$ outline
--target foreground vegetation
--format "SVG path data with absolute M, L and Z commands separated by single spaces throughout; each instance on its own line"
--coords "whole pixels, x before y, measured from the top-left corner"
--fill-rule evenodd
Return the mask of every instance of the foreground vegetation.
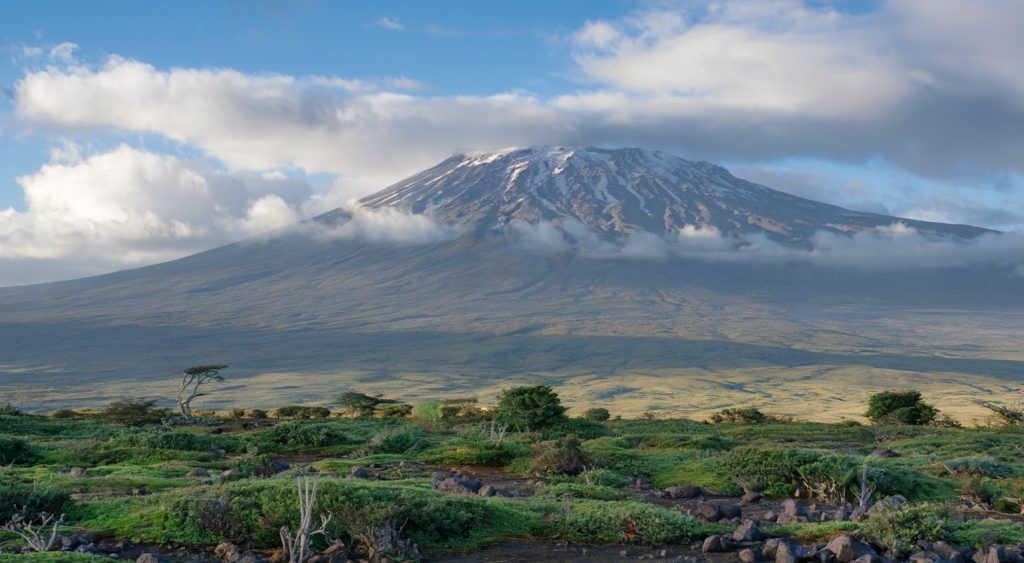
M 224 542 L 267 555 L 280 550 L 285 533 L 308 543 L 310 551 L 332 550 L 373 559 L 407 559 L 473 549 L 511 538 L 548 538 L 591 544 L 686 544 L 733 530 L 740 521 L 703 515 L 701 500 L 746 495 L 746 506 L 778 507 L 778 499 L 798 497 L 841 510 L 872 507 L 879 499 L 906 498 L 875 511 L 832 521 L 803 518 L 764 520 L 765 533 L 822 542 L 839 533 L 853 533 L 893 556 L 906 555 L 916 541 L 942 541 L 961 547 L 1024 543 L 1020 515 L 1024 501 L 1024 429 L 1009 417 L 988 427 L 959 428 L 917 397 L 880 394 L 869 407 L 873 425 L 812 423 L 773 417 L 752 409 L 723 411 L 708 421 L 612 418 L 606 409 L 590 409 L 580 418 L 568 417 L 550 388 L 507 389 L 496 408 L 483 408 L 471 400 L 410 405 L 357 393 L 342 395 L 339 409 L 303 406 L 215 414 L 181 410 L 178 416 L 147 401 L 119 401 L 101 413 L 62 411 L 50 416 L 26 415 L 12 408 L 0 411 L 0 519 L 10 530 L 0 535 L 8 551 L 27 551 L 25 531 L 57 536 L 56 548 L 78 549 L 64 561 L 85 561 L 107 541 L 211 551 Z M 297 501 L 297 488 L 316 488 L 307 506 Z M 697 500 L 678 492 L 687 485 L 701 492 Z M 32 555 L 0 555 L 0 560 L 35 560 Z

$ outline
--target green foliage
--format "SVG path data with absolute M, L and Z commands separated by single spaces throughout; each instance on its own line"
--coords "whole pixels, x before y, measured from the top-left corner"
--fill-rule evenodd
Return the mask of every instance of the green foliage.
M 389 517 L 398 522 L 406 522 L 405 533 L 423 547 L 432 549 L 471 548 L 504 537 L 526 534 L 539 521 L 536 516 L 495 499 L 447 496 L 433 491 L 413 487 L 339 480 L 321 481 L 317 505 L 319 512 L 337 515 L 327 529 L 335 537 L 346 539 L 346 529 Z M 271 547 L 278 543 L 278 530 L 285 525 L 293 526 L 298 519 L 294 482 L 287 480 L 267 480 L 235 483 L 215 491 L 213 495 L 188 495 L 172 505 L 168 515 L 168 526 L 178 530 L 191 530 L 195 535 L 237 540 L 247 538 L 259 546 Z
M 877 512 L 869 517 L 862 527 L 862 533 L 870 537 L 896 554 L 905 554 L 917 550 L 916 541 L 936 541 L 948 539 L 950 533 L 952 513 L 948 507 L 931 504 L 918 504 L 916 505 L 904 505 L 898 508 L 888 508 Z
M 461 445 L 453 445 L 448 447 L 432 448 L 423 452 L 416 457 L 426 463 L 445 465 L 500 466 L 508 464 L 530 455 L 530 448 L 526 444 L 506 441 L 501 443 L 494 443 L 484 441 Z
M 268 418 L 268 412 L 263 409 L 253 409 L 249 412 L 251 417 L 256 420 L 263 420 Z
M 245 417 L 245 409 L 239 408 L 234 408 L 229 411 L 229 416 L 234 419 L 240 419 Z
M 572 504 L 570 513 L 551 524 L 558 535 L 568 540 L 589 543 L 689 543 L 713 533 L 724 531 L 724 527 L 702 524 L 680 511 L 634 501 L 580 501 Z
M 103 445 L 107 449 L 122 448 L 140 448 L 191 451 L 202 451 L 220 448 L 229 451 L 237 450 L 237 441 L 230 438 L 208 436 L 162 427 L 151 427 L 149 428 L 131 428 L 125 429 L 111 435 Z
M 325 407 L 313 406 L 288 405 L 277 408 L 274 412 L 276 418 L 307 419 L 319 419 L 328 418 L 331 413 L 329 409 Z
M 339 402 L 348 412 L 353 418 L 372 418 L 377 408 L 382 405 L 397 403 L 397 401 L 380 397 L 376 397 L 356 392 L 345 392 L 339 398 Z
M 605 408 L 590 408 L 583 412 L 582 418 L 586 420 L 597 422 L 603 422 L 609 420 L 610 416 L 609 410 Z
M 743 478 L 767 494 L 774 496 L 789 496 L 802 480 L 801 467 L 820 461 L 823 455 L 814 451 L 797 449 L 764 449 L 756 447 L 742 447 L 731 451 L 721 459 L 721 468 L 732 476 Z
M 382 454 L 400 454 L 411 453 L 423 448 L 423 432 L 417 427 L 410 425 L 405 426 L 385 428 L 366 443 L 366 450 L 371 453 Z
M 622 489 L 628 485 L 628 479 L 616 472 L 605 469 L 592 469 L 583 472 L 577 477 L 578 481 L 593 486 L 598 486 Z
M 913 425 L 926 425 L 932 422 L 938 416 L 938 409 L 924 402 L 920 392 L 915 390 L 907 391 L 883 392 L 872 395 L 869 400 L 869 406 L 866 416 L 875 423 L 897 423 Z
M 328 424 L 302 421 L 295 420 L 279 423 L 257 434 L 252 442 L 262 451 L 284 451 L 307 450 L 313 448 L 318 448 L 345 441 L 344 435 Z
M 65 491 L 45 485 L 37 484 L 25 484 L 0 475 L 0 523 L 8 521 L 17 512 L 23 510 L 29 514 L 44 512 L 59 514 L 70 502 L 70 494 Z
M 1017 474 L 1013 467 L 999 462 L 988 457 L 975 456 L 953 459 L 943 463 L 944 468 L 951 473 L 961 477 L 982 477 L 997 478 L 1013 476 Z
M 715 424 L 729 423 L 752 424 L 758 424 L 766 422 L 771 419 L 759 410 L 755 408 L 733 408 L 731 409 L 725 409 L 713 414 L 709 417 L 709 421 Z
M 27 465 L 35 463 L 40 457 L 29 442 L 18 438 L 11 438 L 0 436 L 0 466 L 13 464 L 22 465 Z
M 8 403 L 6 404 L 0 405 L 0 416 L 19 416 L 25 414 L 18 407 L 12 404 Z
M 542 474 L 579 475 L 592 461 L 586 452 L 582 450 L 580 441 L 574 438 L 566 438 L 540 444 L 534 445 L 534 453 L 529 466 L 531 473 Z
M 583 483 L 574 483 L 566 482 L 549 485 L 543 488 L 539 494 L 541 497 L 561 499 L 582 499 L 605 500 L 625 500 L 631 498 L 631 495 L 622 489 L 598 485 L 591 485 Z
M 244 457 L 236 461 L 233 468 L 236 472 L 238 478 L 255 477 L 270 477 L 281 471 L 281 468 L 274 458 L 268 455 L 253 455 Z
M 444 415 L 442 408 L 442 404 L 438 401 L 425 401 L 414 406 L 412 412 L 412 416 L 418 420 L 430 423 L 436 423 L 441 421 Z
M 523 386 L 503 390 L 499 396 L 499 401 L 497 412 L 499 419 L 507 423 L 519 431 L 531 431 L 540 430 L 563 421 L 566 409 L 561 404 L 557 394 L 549 386 Z
M 387 405 L 380 408 L 380 415 L 384 418 L 395 419 L 408 418 L 412 413 L 412 405 L 402 403 L 402 404 Z
M 101 411 L 98 416 L 103 420 L 110 423 L 126 426 L 142 426 L 159 424 L 170 412 L 165 408 L 156 408 L 156 400 L 134 399 L 123 399 L 111 403 L 108 407 Z
M 982 520 L 972 519 L 952 523 L 949 541 L 955 545 L 976 548 L 982 547 L 994 543 L 1005 545 L 1024 544 L 1024 527 L 1018 523 L 1002 520 L 986 519 Z

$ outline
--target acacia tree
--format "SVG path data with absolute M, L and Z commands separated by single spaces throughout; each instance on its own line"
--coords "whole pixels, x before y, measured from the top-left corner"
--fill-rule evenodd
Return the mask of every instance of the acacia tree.
M 207 394 L 200 392 L 201 387 L 211 382 L 223 382 L 225 378 L 218 373 L 229 366 L 218 364 L 210 364 L 191 367 L 184 370 L 181 385 L 178 393 L 177 402 L 182 416 L 188 419 L 192 418 L 191 401 Z

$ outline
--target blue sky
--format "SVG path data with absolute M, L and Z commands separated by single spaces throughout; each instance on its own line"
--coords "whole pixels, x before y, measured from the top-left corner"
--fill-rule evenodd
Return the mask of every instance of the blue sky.
M 1024 42 L 1015 28 L 1024 11 L 1016 0 L 807 1 L 794 0 L 521 2 L 355 2 L 234 0 L 172 3 L 10 2 L 0 7 L 0 82 L 6 94 L 0 109 L 0 266 L 31 282 L 100 272 L 167 259 L 215 246 L 322 210 L 384 186 L 459 150 L 538 144 L 635 145 L 723 163 L 742 176 L 793 193 L 859 209 L 1010 230 L 1024 227 L 1021 133 L 1024 129 L 1024 75 L 1017 59 Z M 184 196 L 198 181 L 201 198 Z

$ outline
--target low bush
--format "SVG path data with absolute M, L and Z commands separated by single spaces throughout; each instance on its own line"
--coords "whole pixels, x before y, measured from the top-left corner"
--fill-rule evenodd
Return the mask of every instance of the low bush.
M 770 421 L 771 418 L 755 408 L 734 408 L 730 409 L 725 409 L 713 414 L 709 417 L 709 421 L 715 424 L 731 423 L 750 424 L 758 424 Z
M 572 499 L 613 500 L 625 500 L 631 498 L 630 494 L 619 488 L 615 488 L 597 485 L 591 485 L 583 483 L 575 483 L 566 482 L 548 485 L 540 491 L 539 496 L 543 498 Z
M 441 403 L 437 401 L 426 401 L 413 406 L 412 415 L 415 419 L 425 422 L 434 423 L 440 422 L 444 416 Z
M 371 438 L 366 444 L 365 451 L 366 455 L 375 454 L 403 454 L 415 452 L 423 447 L 424 443 L 423 432 L 417 427 L 409 425 L 398 427 L 386 428 Z
M 43 512 L 60 514 L 70 503 L 70 494 L 65 491 L 48 486 L 39 484 L 28 485 L 0 475 L 0 523 L 8 521 L 16 512 L 23 511 L 28 514 Z
M 228 451 L 236 451 L 238 446 L 237 441 L 231 438 L 202 435 L 161 427 L 154 428 L 131 428 L 120 431 L 110 436 L 102 446 L 109 449 L 120 448 L 143 448 L 188 451 L 203 451 L 218 448 Z
M 301 421 L 288 421 L 279 423 L 266 430 L 260 432 L 250 441 L 259 451 L 289 450 L 300 450 L 323 447 L 344 441 L 345 437 L 342 433 L 327 424 Z
M 98 417 L 107 422 L 125 426 L 142 426 L 160 424 L 170 413 L 169 409 L 156 407 L 156 400 L 130 399 L 124 399 L 113 402 L 106 408 L 98 413 Z
M 926 425 L 935 420 L 939 411 L 931 405 L 924 402 L 920 392 L 915 390 L 907 391 L 883 392 L 872 395 L 869 400 L 869 406 L 866 417 L 876 423 L 896 423 L 914 425 Z
M 4 437 L 0 435 L 0 466 L 13 464 L 18 465 L 26 465 L 34 463 L 39 459 L 39 455 L 29 442 L 18 438 Z
M 1013 476 L 1017 472 L 1010 466 L 987 457 L 965 457 L 947 461 L 942 464 L 945 469 L 950 473 L 958 477 L 982 477 L 997 478 Z
M 881 510 L 870 516 L 861 528 L 863 534 L 871 538 L 896 555 L 903 555 L 919 549 L 915 542 L 922 541 L 936 541 L 948 539 L 951 529 L 952 511 L 946 506 L 930 504 L 920 504 L 916 505 L 904 505 L 897 508 L 889 508 Z
M 609 420 L 610 416 L 609 410 L 605 408 L 591 408 L 584 411 L 582 417 L 583 419 L 596 422 L 603 422 Z
M 527 534 L 538 522 L 538 516 L 515 508 L 507 503 L 476 497 L 454 497 L 413 487 L 387 486 L 337 480 L 321 481 L 316 506 L 318 512 L 338 515 L 327 528 L 329 536 L 349 541 L 346 529 L 356 529 L 369 522 L 378 520 L 382 511 L 398 522 L 405 522 L 404 533 L 423 547 L 433 549 L 470 548 L 505 537 Z M 168 526 L 181 530 L 192 530 L 234 541 L 246 540 L 258 546 L 269 547 L 279 544 L 278 532 L 282 526 L 293 526 L 298 520 L 295 485 L 291 480 L 266 480 L 234 483 L 206 494 L 172 504 L 168 514 Z
M 797 449 L 763 449 L 755 447 L 739 447 L 722 457 L 721 470 L 728 473 L 730 477 L 739 477 L 749 482 L 755 487 L 771 496 L 789 496 L 802 481 L 801 468 L 821 460 L 822 454 L 813 451 Z
M 274 411 L 275 417 L 285 419 L 322 419 L 330 417 L 331 412 L 327 407 L 292 405 L 287 405 L 278 408 Z
M 530 462 L 529 469 L 532 474 L 540 474 L 578 475 L 583 472 L 592 461 L 589 455 L 581 449 L 581 443 L 576 438 L 567 438 L 535 445 L 533 457 Z
M 557 535 L 569 540 L 587 543 L 689 543 L 713 533 L 723 531 L 723 527 L 702 524 L 680 511 L 634 501 L 580 501 L 572 504 L 569 513 L 551 524 Z

